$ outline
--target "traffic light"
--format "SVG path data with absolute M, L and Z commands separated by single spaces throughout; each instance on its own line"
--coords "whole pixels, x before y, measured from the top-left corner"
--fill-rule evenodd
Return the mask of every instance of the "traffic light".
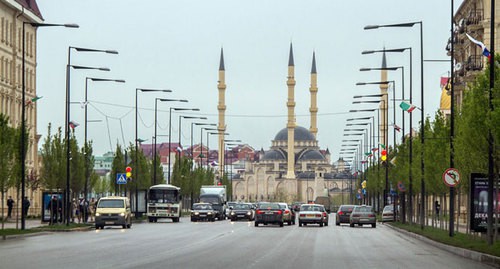
M 387 157 L 387 152 L 384 148 L 381 152 L 381 159 L 384 164 L 386 163 Z
M 127 166 L 126 169 L 126 178 L 129 179 L 132 177 L 132 168 L 129 166 Z

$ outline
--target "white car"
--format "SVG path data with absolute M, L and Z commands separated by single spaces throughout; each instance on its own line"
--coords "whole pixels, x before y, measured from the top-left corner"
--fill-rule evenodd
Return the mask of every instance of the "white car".
M 238 203 L 236 202 L 227 202 L 225 210 L 225 214 L 226 218 L 229 218 L 231 209 Z

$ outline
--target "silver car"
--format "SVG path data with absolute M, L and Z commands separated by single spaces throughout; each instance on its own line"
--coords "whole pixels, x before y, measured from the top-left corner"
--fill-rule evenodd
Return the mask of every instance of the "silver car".
M 376 228 L 376 216 L 373 210 L 372 206 L 369 206 L 363 205 L 361 206 L 355 206 L 350 216 L 350 227 L 354 227 L 355 224 L 361 226 L 365 224 L 371 224 L 372 228 Z
M 298 219 L 299 223 L 299 226 L 310 224 L 319 224 L 320 227 L 323 227 L 323 225 L 328 226 L 328 219 L 329 221 L 328 215 L 323 205 L 315 204 L 305 204 L 301 205 Z

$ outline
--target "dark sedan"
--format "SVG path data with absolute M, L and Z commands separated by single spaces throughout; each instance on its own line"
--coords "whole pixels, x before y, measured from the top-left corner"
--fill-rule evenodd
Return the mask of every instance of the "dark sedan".
M 343 223 L 350 223 L 350 216 L 354 207 L 354 205 L 341 205 L 338 210 L 336 214 L 336 225 L 338 226 Z
M 265 225 L 270 224 L 277 224 L 281 227 L 284 227 L 283 212 L 278 203 L 260 203 L 259 206 L 256 211 L 255 218 L 255 227 L 258 227 L 261 223 Z
M 253 205 L 249 203 L 238 203 L 233 205 L 229 212 L 229 217 L 231 221 L 235 221 L 241 219 L 248 220 L 250 221 L 254 219 L 254 214 Z
M 191 212 L 191 221 L 194 222 L 202 220 L 215 221 L 215 217 L 217 212 L 213 209 L 212 205 L 208 203 L 194 203 Z

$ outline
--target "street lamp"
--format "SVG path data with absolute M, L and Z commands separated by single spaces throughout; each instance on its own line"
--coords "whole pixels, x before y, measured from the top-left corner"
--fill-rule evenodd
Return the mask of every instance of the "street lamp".
M 21 197 L 22 202 L 26 195 L 25 190 L 25 176 L 26 178 L 25 172 L 26 166 L 25 162 L 26 158 L 26 118 L 25 113 L 26 85 L 26 80 L 25 53 L 26 55 L 25 48 L 26 44 L 25 37 L 26 36 L 25 29 L 26 23 L 34 27 L 54 27 L 79 28 L 78 24 L 55 24 L 45 23 L 27 22 L 23 22 L 22 29 L 22 93 L 21 116 L 21 134 L 20 139 L 21 173 Z M 25 228 L 25 214 L 26 210 L 25 203 L 22 203 L 21 207 L 22 211 L 21 218 L 21 229 L 24 230 Z
M 172 92 L 171 90 L 167 89 L 152 89 L 140 88 L 136 88 L 135 101 L 135 150 L 136 150 L 134 158 L 136 159 L 134 160 L 135 166 L 135 174 L 137 178 L 139 174 L 138 166 L 138 143 L 140 143 L 138 136 L 138 92 Z M 135 215 L 137 219 L 138 217 L 138 192 L 137 185 L 138 183 L 136 178 L 135 181 Z
M 110 82 L 125 83 L 125 80 L 121 79 L 108 79 L 102 78 L 86 77 L 85 82 L 85 90 L 84 113 L 84 145 L 85 153 L 84 151 L 85 159 L 85 176 L 84 195 L 84 199 L 88 201 L 88 194 L 89 170 L 89 165 L 88 160 L 89 156 L 87 156 L 88 152 L 87 137 L 87 121 L 88 123 L 87 117 L 88 97 L 87 93 L 88 87 L 88 82 L 89 80 L 93 81 L 102 82 Z
M 118 54 L 118 52 L 114 50 L 105 50 L 86 48 L 68 46 L 68 60 L 66 70 L 66 111 L 65 128 L 66 150 L 66 204 L 65 208 L 66 218 L 66 223 L 69 227 L 70 217 L 70 165 L 70 144 L 69 137 L 70 129 L 69 121 L 71 120 L 70 113 L 70 74 L 71 68 L 76 69 L 89 70 L 110 71 L 110 68 L 100 67 L 91 67 L 87 66 L 71 65 L 71 53 L 72 49 L 78 52 L 95 52 L 111 54 Z
M 422 148 L 421 149 L 421 198 L 422 200 L 420 214 L 420 219 L 421 229 L 425 228 L 424 227 L 425 215 L 425 192 L 424 157 L 425 153 L 424 124 L 425 123 L 424 116 L 424 86 L 423 57 L 423 24 L 423 21 L 413 22 L 393 24 L 383 25 L 369 25 L 364 28 L 366 30 L 382 28 L 387 27 L 412 27 L 418 23 L 420 27 L 420 55 L 421 91 L 421 133 L 420 135 Z M 411 179 L 410 182 L 410 198 L 412 193 L 411 186 Z M 410 209 L 412 204 L 410 199 Z M 410 133 L 412 131 L 410 126 Z
M 153 170 L 153 185 L 156 185 L 156 180 L 157 160 L 156 162 L 157 156 L 157 105 L 158 101 L 165 102 L 188 102 L 187 100 L 181 99 L 171 99 L 159 98 L 155 98 L 155 112 L 154 131 L 154 135 L 153 162 L 154 169 Z M 169 135 L 168 133 L 169 139 L 169 145 L 170 143 L 170 138 L 171 134 L 169 130 Z M 169 158 L 170 160 L 170 144 L 169 146 Z M 168 180 L 167 184 L 170 184 L 170 181 Z M 169 122 L 169 129 L 170 129 L 170 120 Z M 169 160 L 169 165 L 170 165 L 170 161 Z M 168 172 L 170 173 L 170 169 Z
M 206 133 L 207 137 L 207 147 L 209 147 L 209 135 L 216 135 L 220 133 L 217 132 L 208 132 Z M 207 160 L 206 162 L 208 168 L 209 162 L 209 157 L 207 154 Z M 228 135 L 230 134 L 228 133 L 223 133 L 221 134 L 225 136 Z M 219 165 L 221 165 L 220 163 Z
M 202 167 L 203 163 L 203 145 L 202 141 L 203 135 L 203 130 L 211 131 L 215 131 L 219 130 L 215 128 L 203 127 L 201 128 L 200 129 L 200 145 L 201 143 L 200 152 L 200 167 Z M 208 159 L 209 151 L 208 142 L 207 144 L 207 162 L 208 164 Z
M 209 123 L 200 123 L 192 122 L 191 125 L 191 155 L 193 160 L 193 162 L 195 158 L 193 148 L 194 147 L 193 142 L 193 125 L 200 126 L 217 126 L 217 124 Z
M 172 110 L 177 111 L 199 111 L 199 109 L 197 108 L 180 108 L 170 107 L 169 110 L 169 133 L 168 135 L 169 139 L 168 150 L 169 148 L 168 155 L 168 171 L 167 180 L 168 178 L 167 184 L 170 184 L 171 170 L 171 118 Z M 184 102 L 187 102 L 187 100 L 184 100 Z M 179 147 L 180 145 L 180 140 L 179 142 Z
M 181 120 L 182 118 L 187 119 L 196 119 L 205 120 L 208 118 L 204 117 L 190 116 L 180 115 L 179 118 L 179 146 L 182 150 L 181 135 Z M 180 164 L 181 152 L 179 152 L 179 170 L 180 168 Z

